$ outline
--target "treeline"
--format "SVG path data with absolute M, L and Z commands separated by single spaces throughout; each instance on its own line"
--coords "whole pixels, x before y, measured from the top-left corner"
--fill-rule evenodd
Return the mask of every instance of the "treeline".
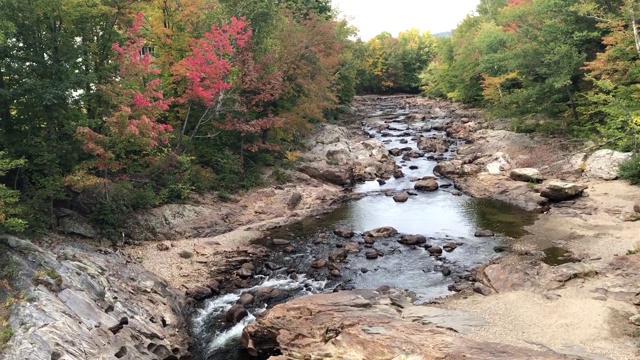
M 512 118 L 514 131 L 542 132 L 589 140 L 625 151 L 637 150 L 640 130 L 640 1 L 634 0 L 481 0 L 474 15 L 469 16 L 447 37 L 432 38 L 428 33 L 420 35 L 414 30 L 400 34 L 397 39 L 385 32 L 365 43 L 357 43 L 363 59 L 357 73 L 357 89 L 359 93 L 413 92 L 420 90 L 427 96 L 445 98 L 486 108 L 489 115 L 498 118 Z
M 0 0 L 0 230 L 56 228 L 56 208 L 70 208 L 87 216 L 104 229 L 119 234 L 127 214 L 134 210 L 186 199 L 191 191 L 218 191 L 222 197 L 227 192 L 254 186 L 260 182 L 262 166 L 280 166 L 295 160 L 295 150 L 303 146 L 301 139 L 312 123 L 320 121 L 354 96 L 356 67 L 351 36 L 355 30 L 338 20 L 329 0 Z
M 437 39 L 436 56 L 420 76 L 426 95 L 445 98 L 486 107 L 493 116 L 515 118 L 514 129 L 521 131 L 540 131 L 593 140 L 597 144 L 605 143 L 624 151 L 637 150 L 638 134 L 640 127 L 640 45 L 639 28 L 640 4 L 635 0 L 481 0 L 475 16 L 468 16 L 448 38 Z

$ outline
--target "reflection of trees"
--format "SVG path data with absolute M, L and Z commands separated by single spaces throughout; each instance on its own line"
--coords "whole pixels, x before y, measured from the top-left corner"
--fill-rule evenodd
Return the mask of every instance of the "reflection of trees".
M 464 216 L 479 229 L 486 229 L 512 237 L 519 237 L 528 233 L 522 227 L 533 224 L 537 217 L 537 213 L 525 211 L 515 206 L 499 201 L 487 199 L 470 199 L 464 205 Z

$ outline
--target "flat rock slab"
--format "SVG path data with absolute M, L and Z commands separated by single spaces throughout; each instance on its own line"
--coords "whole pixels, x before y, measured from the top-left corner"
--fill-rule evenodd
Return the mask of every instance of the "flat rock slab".
M 551 351 L 539 351 L 491 342 L 479 342 L 464 338 L 455 332 L 441 327 L 446 327 L 463 332 L 484 324 L 484 319 L 464 312 L 409 305 L 400 313 L 394 304 L 402 292 L 383 295 L 373 291 L 357 290 L 302 297 L 274 307 L 259 320 L 243 330 L 242 344 L 252 354 L 257 354 L 258 350 L 279 348 L 283 355 L 270 358 L 275 360 L 312 359 L 365 359 L 369 360 L 398 359 L 434 360 L 439 359 L 541 359 L 577 359 Z

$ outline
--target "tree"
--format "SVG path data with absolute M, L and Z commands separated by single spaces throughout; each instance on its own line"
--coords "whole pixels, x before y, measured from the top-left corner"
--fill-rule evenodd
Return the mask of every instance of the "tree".
M 19 206 L 20 194 L 18 191 L 10 189 L 4 184 L 0 183 L 0 231 L 6 231 L 17 232 L 25 230 L 26 223 L 24 220 L 18 217 L 21 213 L 23 209 Z M 24 160 L 12 160 L 5 158 L 5 152 L 0 152 L 0 178 L 4 177 L 8 171 L 23 166 L 25 162 Z
M 106 180 L 110 171 L 120 174 L 140 170 L 146 163 L 154 161 L 156 147 L 168 143 L 168 133 L 172 130 L 171 126 L 158 122 L 160 115 L 169 108 L 170 99 L 165 99 L 161 87 L 161 83 L 158 77 L 159 70 L 153 66 L 151 54 L 143 51 L 146 42 L 141 36 L 143 14 L 139 13 L 126 33 L 126 42 L 122 45 L 114 43 L 112 48 L 116 55 L 115 60 L 119 65 L 119 71 L 109 84 L 103 87 L 103 91 L 112 102 L 114 109 L 95 130 L 82 126 L 77 128 L 77 134 L 83 144 L 82 148 L 96 158 L 85 165 L 91 168 L 97 168 Z

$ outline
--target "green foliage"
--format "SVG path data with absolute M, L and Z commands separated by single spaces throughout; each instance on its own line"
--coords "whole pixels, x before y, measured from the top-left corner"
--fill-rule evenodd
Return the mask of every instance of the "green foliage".
M 273 169 L 272 175 L 278 184 L 285 184 L 289 182 L 290 181 L 290 177 L 285 170 L 278 166 Z
M 421 35 L 416 28 L 400 33 L 397 39 L 392 37 L 390 33 L 384 32 L 365 43 L 358 44 L 362 59 L 357 71 L 357 78 L 356 90 L 358 94 L 405 92 L 414 93 L 419 91 L 421 83 L 419 74 L 429 63 L 433 58 L 436 41 L 430 33 L 426 32 Z
M 0 231 L 4 231 L 19 232 L 24 230 L 26 225 L 25 221 L 19 217 L 23 210 L 19 205 L 20 195 L 18 191 L 10 189 L 5 185 L 0 182 Z M 0 152 L 0 178 L 4 177 L 8 171 L 21 167 L 25 164 L 25 160 L 12 160 L 5 158 L 5 152 Z
M 620 177 L 623 179 L 629 180 L 632 184 L 636 185 L 640 184 L 640 154 L 635 154 L 630 158 L 621 163 L 619 170 L 620 170 Z

